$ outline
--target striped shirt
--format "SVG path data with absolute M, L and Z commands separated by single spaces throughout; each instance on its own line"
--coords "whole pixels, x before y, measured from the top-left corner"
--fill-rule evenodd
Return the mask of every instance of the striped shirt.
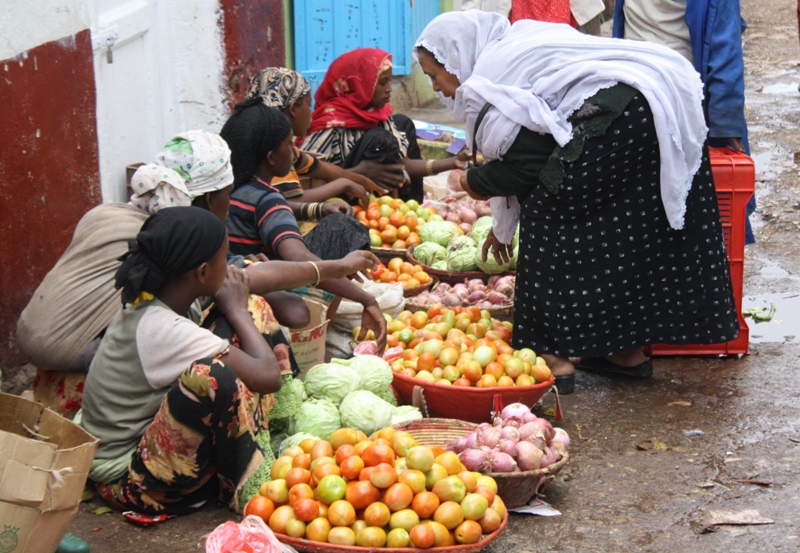
M 343 167 L 346 159 L 366 131 L 337 127 L 324 129 L 317 131 L 306 136 L 300 146 L 304 150 L 320 156 L 322 160 L 338 166 Z M 409 144 L 406 134 L 396 127 L 391 116 L 388 121 L 381 122 L 378 126 L 384 128 L 392 133 L 398 141 L 401 156 L 406 157 Z
M 263 253 L 272 259 L 277 259 L 277 246 L 286 238 L 296 238 L 302 240 L 294 214 L 281 193 L 275 188 L 256 178 L 248 183 L 240 186 L 231 195 L 229 213 L 227 224 L 231 254 L 245 255 Z
M 314 172 L 320 166 L 320 161 L 314 156 L 300 150 L 294 145 L 294 150 L 295 162 L 292 170 L 284 177 L 275 177 L 271 180 L 270 184 L 282 193 L 285 198 L 291 198 L 298 197 L 303 195 L 303 190 L 300 184 L 300 180 L 299 175 L 303 175 Z

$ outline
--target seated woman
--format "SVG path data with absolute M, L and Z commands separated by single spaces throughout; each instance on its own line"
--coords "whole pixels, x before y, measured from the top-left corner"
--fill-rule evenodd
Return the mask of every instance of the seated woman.
M 118 258 L 123 255 L 149 215 L 165 208 L 193 205 L 208 210 L 223 221 L 227 216 L 230 193 L 233 187 L 233 173 L 230 161 L 230 149 L 219 135 L 203 130 L 192 130 L 173 137 L 156 156 L 154 162 L 141 166 L 132 177 L 133 194 L 129 203 L 111 203 L 98 206 L 87 212 L 76 227 L 71 244 L 37 289 L 18 321 L 17 338 L 20 349 L 38 369 L 34 387 L 34 396 L 45 405 L 70 418 L 80 407 L 84 376 L 99 345 L 102 336 L 119 307 L 119 291 L 114 288 L 114 275 L 120 264 Z M 293 287 L 282 280 L 285 271 L 274 271 L 263 265 L 251 265 L 251 290 L 267 298 L 281 324 L 295 328 L 308 324 L 309 314 L 304 302 L 295 295 L 278 291 Z M 355 272 L 372 263 L 373 259 L 351 257 L 319 267 L 323 278 L 337 277 Z M 311 283 L 317 281 L 314 267 L 304 267 Z M 228 260 L 242 268 L 243 258 Z M 64 371 L 76 371 L 73 376 Z
M 352 247 L 353 235 L 364 232 L 365 228 L 361 223 L 343 215 L 328 215 L 306 238 L 308 244 L 300 234 L 297 224 L 296 214 L 279 191 L 269 184 L 273 177 L 286 175 L 290 171 L 294 158 L 293 154 L 291 126 L 287 118 L 277 109 L 268 107 L 257 97 L 238 105 L 220 133 L 231 148 L 236 188 L 231 196 L 231 205 L 227 224 L 232 252 L 244 255 L 262 253 L 276 260 L 318 262 L 321 256 L 339 255 Z M 359 339 L 363 339 L 369 329 L 374 330 L 380 352 L 385 347 L 386 321 L 376 300 L 346 279 L 334 279 L 323 283 L 317 282 L 320 288 L 363 305 L 362 333 Z M 303 204 L 297 209 L 300 216 L 311 214 L 318 219 L 330 211 L 335 212 L 341 202 L 316 204 Z M 368 238 L 364 249 L 369 249 Z
M 161 210 L 147 219 L 128 249 L 114 279 L 124 305 L 108 327 L 87 376 L 82 410 L 75 419 L 100 441 L 90 475 L 102 497 L 115 508 L 151 514 L 189 514 L 215 495 L 238 511 L 254 492 L 250 477 L 262 479 L 272 457 L 266 440 L 258 435 L 266 430 L 272 394 L 281 388 L 281 374 L 292 372 L 287 358 L 279 359 L 259 332 L 248 309 L 249 273 L 227 264 L 228 244 L 224 222 L 212 213 L 192 206 Z M 198 325 L 202 313 L 198 298 L 212 295 L 217 307 L 236 332 L 240 349 Z
M 462 169 L 468 156 L 464 151 L 457 157 L 441 160 L 422 161 L 416 137 L 416 130 L 412 121 L 404 115 L 392 115 L 391 98 L 392 63 L 391 54 L 376 48 L 360 48 L 343 54 L 333 61 L 315 95 L 316 104 L 309 132 L 300 145 L 300 149 L 319 155 L 324 160 L 370 178 L 384 188 L 398 189 L 400 198 L 423 201 L 422 177 L 457 168 Z
M 302 198 L 306 202 L 321 202 L 333 198 L 346 196 L 367 206 L 370 192 L 380 195 L 386 194 L 386 190 L 379 187 L 367 177 L 346 170 L 338 166 L 319 159 L 294 147 L 295 162 L 291 171 L 285 176 L 275 176 L 270 183 L 282 193 L 287 200 Z M 266 106 L 276 108 L 286 115 L 292 126 L 292 132 L 295 137 L 304 137 L 311 123 L 311 104 L 310 85 L 302 75 L 290 69 L 277 67 L 263 69 L 251 79 L 251 84 L 245 99 L 261 98 Z M 324 180 L 325 184 L 304 191 L 300 185 L 300 176 L 316 179 Z

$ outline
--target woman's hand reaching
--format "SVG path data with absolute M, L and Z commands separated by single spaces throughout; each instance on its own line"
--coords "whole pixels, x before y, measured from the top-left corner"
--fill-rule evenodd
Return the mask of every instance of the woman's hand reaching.
M 390 189 L 397 189 L 402 187 L 406 182 L 404 174 L 404 166 L 402 163 L 392 164 L 387 164 L 372 160 L 362 160 L 356 167 L 349 170 L 356 172 L 369 178 L 380 186 Z
M 509 244 L 504 244 L 496 238 L 492 230 L 490 230 L 483 245 L 482 252 L 482 261 L 486 261 L 490 252 L 493 256 L 496 262 L 501 265 L 508 263 L 513 256 L 513 247 Z
M 378 258 L 371 252 L 358 250 L 350 253 L 339 261 L 341 265 L 341 271 L 337 274 L 335 278 L 345 277 L 353 275 L 359 272 L 372 271 L 380 262 Z
M 322 212 L 323 217 L 335 213 L 342 213 L 351 217 L 355 217 L 355 211 L 350 205 L 345 202 L 339 201 L 333 202 L 324 202 Z

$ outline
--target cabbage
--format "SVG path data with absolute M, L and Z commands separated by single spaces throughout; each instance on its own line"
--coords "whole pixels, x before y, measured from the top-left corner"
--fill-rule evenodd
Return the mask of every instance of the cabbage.
M 303 381 L 293 378 L 291 374 L 282 375 L 282 385 L 280 390 L 273 394 L 276 402 L 269 414 L 269 418 L 271 422 L 277 419 L 284 419 L 295 415 L 304 400 L 304 385 Z
M 359 355 L 347 360 L 333 359 L 331 363 L 334 363 L 348 366 L 359 374 L 361 382 L 359 389 L 366 390 L 378 395 L 392 384 L 393 380 L 393 373 L 389 364 L 380 357 L 373 355 Z
M 509 268 L 512 271 L 517 269 L 517 264 L 519 253 L 519 243 L 517 243 L 514 247 L 514 256 L 511 261 Z
M 447 270 L 456 272 L 471 271 L 476 270 L 475 255 L 475 244 L 471 237 L 465 236 L 456 236 L 451 239 L 447 256 Z
M 316 436 L 301 432 L 287 437 L 281 441 L 277 448 L 276 454 L 280 455 L 284 451 L 288 448 L 298 446 L 302 441 L 306 439 L 319 440 Z
M 478 268 L 486 274 L 496 274 L 509 271 L 512 263 L 515 263 L 517 249 L 515 251 L 515 255 L 508 263 L 498 264 L 491 250 L 488 252 L 486 261 L 482 261 L 482 254 L 484 241 L 480 243 L 476 250 L 475 261 Z
M 413 250 L 413 255 L 422 265 L 433 266 L 436 262 L 446 260 L 447 252 L 445 248 L 434 242 L 423 242 L 415 247 Z
M 340 415 L 339 411 L 335 405 L 329 401 L 323 399 L 319 400 L 313 399 L 309 399 L 301 405 L 290 426 L 289 434 L 302 433 L 307 433 L 320 439 L 327 440 L 331 433 L 342 427 Z
M 480 218 L 474 223 L 470 234 L 476 244 L 483 244 L 489 232 L 492 228 L 493 220 L 491 216 L 485 216 Z
M 347 394 L 359 388 L 361 384 L 359 374 L 349 367 L 337 364 L 330 363 L 316 365 L 307 372 L 305 378 L 305 391 L 310 397 L 329 400 L 335 405 L 339 405 Z
M 460 234 L 460 230 L 457 225 L 447 221 L 429 221 L 419 229 L 420 238 L 425 242 L 435 242 L 441 246 L 446 247 L 452 237 Z
M 423 418 L 421 411 L 417 408 L 412 406 L 400 406 L 395 408 L 395 413 L 391 420 L 392 425 L 411 420 L 415 420 Z
M 379 397 L 391 405 L 395 407 L 397 406 L 397 399 L 395 395 L 394 390 L 389 386 L 388 386 L 377 392 L 373 392 Z
M 432 265 L 430 266 L 433 268 L 437 270 L 447 271 L 447 261 L 445 260 L 440 260 L 442 261 L 438 261 Z
M 343 427 L 351 427 L 370 435 L 383 428 L 390 425 L 395 408 L 391 405 L 373 393 L 365 390 L 361 390 L 350 393 L 342 402 L 340 408 Z

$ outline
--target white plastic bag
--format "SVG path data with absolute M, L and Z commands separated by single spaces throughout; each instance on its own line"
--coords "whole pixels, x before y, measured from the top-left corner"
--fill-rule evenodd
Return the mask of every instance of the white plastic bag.
M 516 231 L 520 216 L 520 205 L 516 196 L 511 196 L 507 197 L 491 197 L 490 204 L 493 216 L 493 234 L 503 244 L 511 244 Z
M 298 553 L 295 549 L 290 546 L 281 543 L 260 517 L 253 515 L 249 515 L 239 524 L 229 520 L 216 528 L 206 539 L 206 553 Z

